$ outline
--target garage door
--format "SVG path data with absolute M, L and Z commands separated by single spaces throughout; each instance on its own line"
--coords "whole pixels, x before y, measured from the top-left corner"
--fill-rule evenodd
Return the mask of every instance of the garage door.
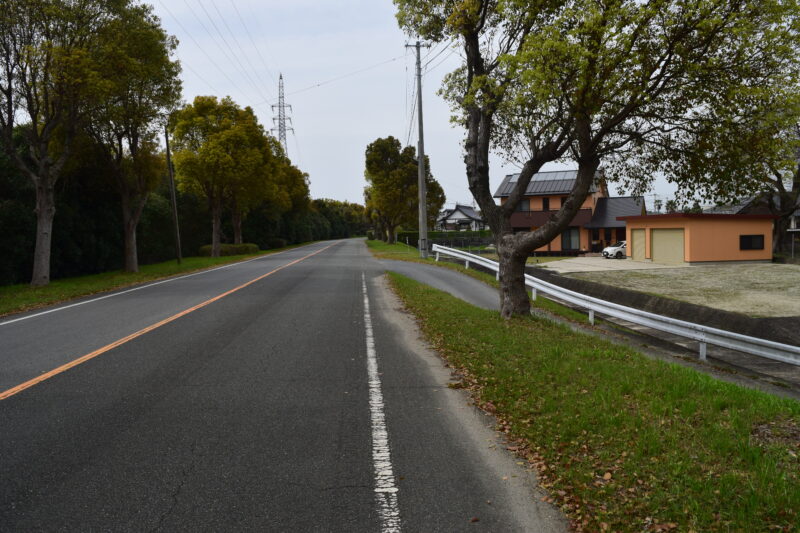
M 684 263 L 684 229 L 654 229 L 652 232 L 652 259 L 654 263 L 671 264 L 677 264 Z
M 645 261 L 645 229 L 636 229 L 632 231 L 632 259 L 635 261 Z

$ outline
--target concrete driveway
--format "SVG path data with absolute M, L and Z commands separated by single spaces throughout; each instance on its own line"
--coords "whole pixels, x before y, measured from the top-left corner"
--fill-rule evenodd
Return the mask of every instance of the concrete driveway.
M 564 274 L 568 273 L 583 272 L 597 272 L 627 270 L 643 270 L 664 269 L 689 268 L 689 264 L 668 265 L 649 262 L 641 262 L 628 259 L 606 259 L 602 257 L 576 257 L 552 262 L 544 263 L 541 266 L 555 272 Z

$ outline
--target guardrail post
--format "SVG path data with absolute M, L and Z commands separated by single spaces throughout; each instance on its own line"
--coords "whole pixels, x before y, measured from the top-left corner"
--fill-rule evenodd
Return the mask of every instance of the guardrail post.
M 589 321 L 591 325 L 594 325 L 595 324 L 595 320 L 594 311 L 593 309 L 590 309 L 588 315 Z
M 707 343 L 702 341 L 699 344 L 699 358 L 702 362 L 707 360 Z
M 470 268 L 470 263 L 469 261 L 465 261 L 465 268 L 468 269 Z
M 500 280 L 500 276 L 499 267 L 498 270 L 496 272 L 496 280 L 498 281 Z
M 532 301 L 536 301 L 537 297 L 537 292 L 536 288 L 532 288 L 531 291 L 531 297 Z
M 436 263 L 437 262 L 439 262 L 440 254 L 437 250 L 435 258 Z

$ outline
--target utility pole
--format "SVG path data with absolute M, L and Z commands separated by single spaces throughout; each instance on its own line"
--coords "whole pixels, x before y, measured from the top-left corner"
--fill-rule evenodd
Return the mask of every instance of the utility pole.
M 171 156 L 169 140 L 168 125 L 165 123 L 165 135 L 166 153 L 169 181 L 170 179 L 170 189 L 175 235 L 175 242 L 177 263 L 181 265 L 182 259 L 181 243 L 178 216 L 176 199 L 175 184 L 171 159 Z
M 418 120 L 418 186 L 419 194 L 418 245 L 420 257 L 426 259 L 428 255 L 427 209 L 426 175 L 424 145 L 423 118 L 422 99 L 421 66 L 420 48 L 430 46 L 421 44 L 419 40 L 413 45 L 406 45 L 407 48 L 411 47 L 416 49 L 417 98 Z
M 271 129 L 272 133 L 277 131 L 279 141 L 283 147 L 288 158 L 287 135 L 287 131 L 294 131 L 291 126 L 287 127 L 287 122 L 291 122 L 291 118 L 286 116 L 286 111 L 287 107 L 291 112 L 291 106 L 285 104 L 284 93 L 284 84 L 282 74 L 282 72 L 279 77 L 279 83 L 278 104 L 271 106 L 273 111 L 277 108 L 278 116 L 273 118 L 273 123 L 278 125 L 276 127 Z

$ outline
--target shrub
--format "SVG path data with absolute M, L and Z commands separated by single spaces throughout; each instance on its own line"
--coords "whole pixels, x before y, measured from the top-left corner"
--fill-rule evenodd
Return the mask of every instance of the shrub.
M 244 255 L 255 254 L 259 252 L 259 248 L 256 244 L 250 243 L 245 243 L 241 244 L 221 244 L 220 256 L 225 256 Z M 211 255 L 211 245 L 205 245 L 200 247 L 198 255 L 207 257 Z

